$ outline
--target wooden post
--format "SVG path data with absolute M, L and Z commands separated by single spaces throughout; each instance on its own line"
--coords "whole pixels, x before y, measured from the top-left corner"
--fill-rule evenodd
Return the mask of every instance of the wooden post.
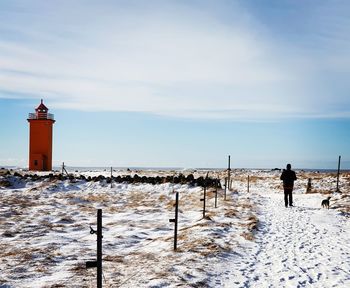
M 200 198 L 200 201 L 203 201 L 203 218 L 205 218 L 206 206 L 206 184 L 204 187 L 204 196 L 201 200 Z
M 219 180 L 215 179 L 215 208 L 217 208 L 217 202 L 218 188 L 218 181 Z
M 339 156 L 338 160 L 338 164 L 337 179 L 337 183 L 336 192 L 340 192 L 339 187 L 339 182 L 340 168 L 341 156 Z
M 249 188 L 250 184 L 250 178 L 248 174 L 248 182 L 247 187 L 247 191 L 249 194 L 249 190 L 250 186 Z
M 111 189 L 112 187 L 113 173 L 113 169 L 111 166 L 111 177 L 110 175 L 111 181 Z
M 227 180 L 228 178 L 227 182 L 228 186 L 228 190 L 232 189 L 231 188 L 230 183 L 231 183 L 230 178 L 230 174 L 231 170 L 230 165 L 230 154 L 228 157 L 228 173 Z
M 172 182 L 173 186 L 172 184 L 173 188 L 173 194 L 175 192 L 175 188 L 174 190 L 175 185 L 174 180 L 176 173 L 176 171 L 173 175 Z
M 308 178 L 307 188 L 306 192 L 309 193 L 311 192 L 312 186 L 312 179 L 310 178 Z
M 102 209 L 98 209 L 97 214 L 97 288 L 102 288 Z
M 174 251 L 178 250 L 177 249 L 177 238 L 178 222 L 178 204 L 179 192 L 176 192 L 175 209 L 175 218 L 173 219 L 169 219 L 169 222 L 173 222 L 175 224 L 174 231 Z
M 227 178 L 225 178 L 225 182 L 224 187 L 225 185 L 224 194 L 224 199 L 226 202 L 226 198 L 227 184 Z
M 67 170 L 66 170 L 64 162 L 62 164 L 62 176 L 64 172 L 65 172 L 67 176 L 69 175 Z
M 208 180 L 208 178 L 209 172 L 207 172 L 204 182 L 204 198 L 200 199 L 200 201 L 203 201 L 203 218 L 205 218 L 206 202 L 206 191 Z

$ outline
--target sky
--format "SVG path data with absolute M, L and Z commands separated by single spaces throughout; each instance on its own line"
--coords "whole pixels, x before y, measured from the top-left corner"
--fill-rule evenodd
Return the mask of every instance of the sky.
M 0 6 L 0 166 L 13 166 L 28 167 L 29 126 L 26 120 L 28 113 L 34 112 L 41 99 L 55 116 L 53 151 L 53 164 L 60 165 L 63 161 L 69 166 L 224 168 L 229 154 L 233 168 L 281 168 L 290 162 L 294 168 L 337 168 L 338 156 L 342 155 L 342 168 L 350 169 L 350 99 L 349 95 L 350 87 L 350 1 L 289 1 L 285 0 L 267 1 L 184 1 L 88 1 L 32 1 L 2 0 Z

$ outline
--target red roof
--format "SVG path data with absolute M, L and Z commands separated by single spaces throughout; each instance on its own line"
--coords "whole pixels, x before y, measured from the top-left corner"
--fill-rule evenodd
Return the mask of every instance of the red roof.
M 49 109 L 43 104 L 43 100 L 41 98 L 41 102 L 39 106 L 35 109 L 36 111 L 39 110 L 44 110 L 48 111 Z

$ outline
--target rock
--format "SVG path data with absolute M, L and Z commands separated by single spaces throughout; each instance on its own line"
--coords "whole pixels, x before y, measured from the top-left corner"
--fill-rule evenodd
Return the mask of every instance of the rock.
M 0 179 L 0 187 L 2 187 L 7 188 L 11 186 L 11 182 L 9 180 L 5 179 Z

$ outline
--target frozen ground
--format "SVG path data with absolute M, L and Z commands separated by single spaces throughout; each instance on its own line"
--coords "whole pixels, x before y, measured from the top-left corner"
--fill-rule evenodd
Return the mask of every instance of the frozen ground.
M 251 248 L 249 253 L 242 259 L 234 259 L 234 266 L 239 268 L 232 271 L 222 286 L 231 287 L 277 287 L 350 287 L 350 263 L 349 220 L 334 210 L 320 209 L 320 196 L 313 194 L 295 195 L 295 207 L 285 208 L 281 199 L 281 195 L 275 194 L 266 194 L 258 199 L 259 213 L 259 231 L 256 235 L 256 242 Z
M 284 208 L 279 172 L 249 170 L 233 172 L 233 189 L 227 195 L 227 201 L 223 201 L 223 190 L 219 191 L 218 208 L 214 208 L 214 193 L 212 189 L 208 192 L 207 217 L 202 219 L 202 188 L 185 185 L 164 183 L 160 185 L 140 184 L 114 184 L 112 188 L 106 182 L 64 181 L 23 181 L 11 176 L 12 187 L 0 187 L 0 287 L 95 287 L 95 269 L 85 270 L 85 261 L 95 259 L 96 236 L 89 234 L 89 225 L 96 227 L 96 208 L 103 208 L 103 242 L 105 287 L 350 287 L 350 237 L 349 230 L 350 174 L 341 174 L 341 194 L 333 193 L 335 186 L 334 174 L 297 172 L 299 179 L 295 188 L 295 208 Z M 172 251 L 173 224 L 168 222 L 174 213 L 174 190 L 180 192 L 179 236 L 177 253 Z M 321 209 L 320 203 L 327 195 L 331 195 L 331 210 Z M 313 193 L 305 195 L 307 178 L 313 178 Z M 247 178 L 250 174 L 251 192 L 247 193 Z M 224 173 L 218 171 L 218 175 L 223 179 Z

